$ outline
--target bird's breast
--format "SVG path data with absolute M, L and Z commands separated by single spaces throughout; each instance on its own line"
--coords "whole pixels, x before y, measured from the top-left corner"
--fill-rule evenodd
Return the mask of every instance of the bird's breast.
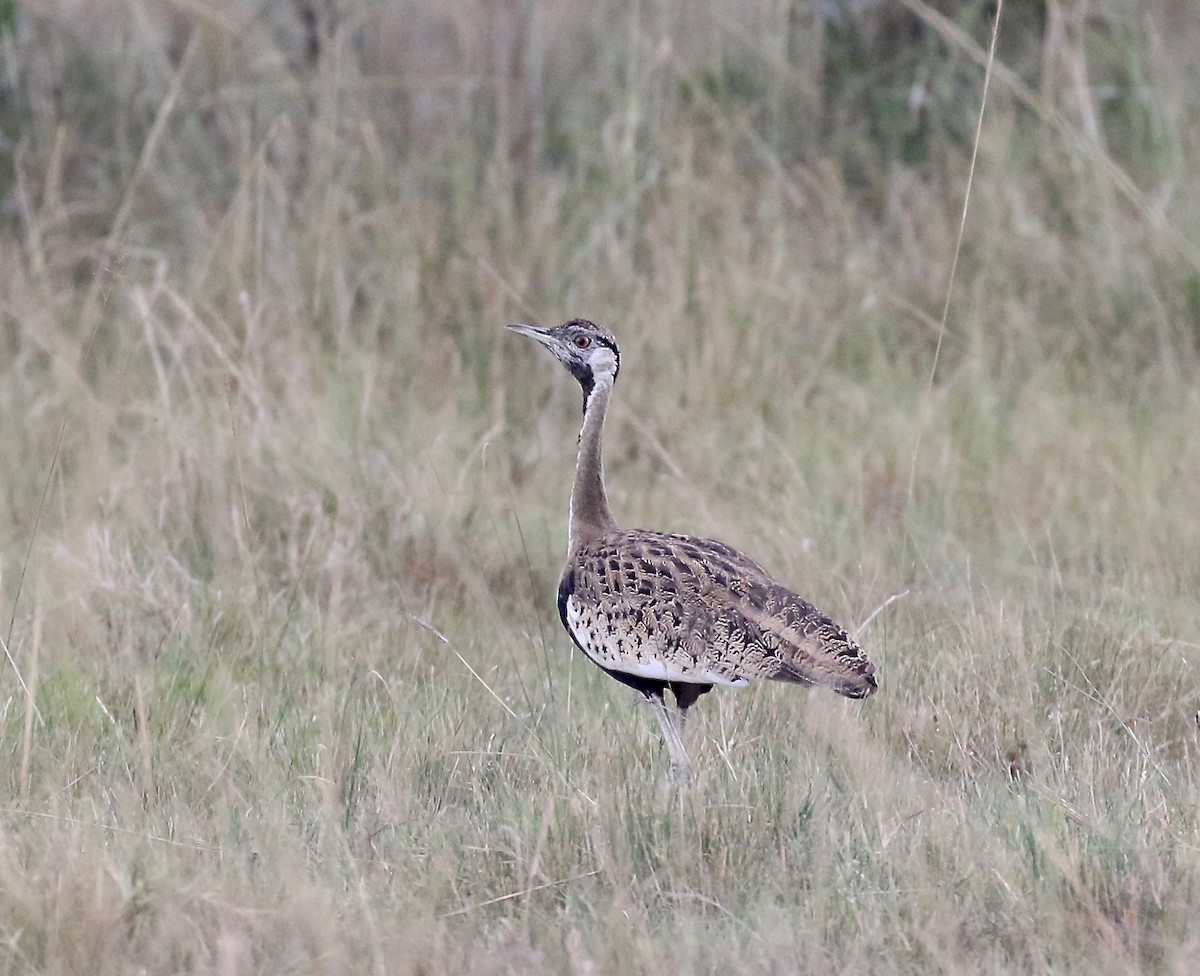
M 588 658 L 601 667 L 650 679 L 742 687 L 748 683 L 746 679 L 713 669 L 707 660 L 703 643 L 686 649 L 649 626 L 647 615 L 633 612 L 626 614 L 601 609 L 582 600 L 576 594 L 568 594 L 563 603 L 563 623 L 576 644 Z

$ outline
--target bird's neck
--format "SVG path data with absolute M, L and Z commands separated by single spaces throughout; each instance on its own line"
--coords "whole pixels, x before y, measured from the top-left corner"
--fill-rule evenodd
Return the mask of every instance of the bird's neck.
M 608 505 L 603 479 L 602 450 L 603 427 L 612 388 L 612 378 L 598 378 L 587 398 L 584 409 L 584 419 L 580 435 L 579 450 L 570 506 L 568 553 L 570 557 L 584 544 L 606 533 L 618 529 Z

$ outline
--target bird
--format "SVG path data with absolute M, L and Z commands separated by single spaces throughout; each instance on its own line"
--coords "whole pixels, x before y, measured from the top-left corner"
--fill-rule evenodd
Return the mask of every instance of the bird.
M 877 692 L 875 667 L 848 632 L 791 590 L 778 583 L 754 560 L 719 540 L 618 526 L 610 510 L 603 476 L 602 447 L 605 419 L 622 358 L 615 338 L 608 329 L 580 317 L 552 329 L 517 322 L 506 327 L 543 345 L 575 377 L 583 393 L 583 417 L 568 517 L 567 559 L 559 581 L 557 603 L 562 624 L 579 650 L 611 677 L 642 694 L 654 709 L 674 771 L 686 779 L 691 765 L 682 737 L 689 709 L 716 685 L 741 688 L 756 678 L 824 687 L 856 700 Z M 673 721 L 665 700 L 667 690 L 675 697 L 678 722 Z

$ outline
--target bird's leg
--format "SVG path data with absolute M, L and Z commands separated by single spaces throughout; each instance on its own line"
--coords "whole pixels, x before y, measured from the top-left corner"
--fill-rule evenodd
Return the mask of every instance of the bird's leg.
M 685 728 L 688 710 L 704 694 L 711 690 L 712 684 L 698 684 L 683 682 L 675 682 L 669 685 L 675 696 L 678 710 L 678 730 L 681 738 Z
M 670 758 L 672 769 L 676 776 L 685 778 L 690 770 L 690 760 L 684 747 L 680 733 L 672 721 L 664 700 L 663 690 L 643 692 L 648 700 L 660 725 Z

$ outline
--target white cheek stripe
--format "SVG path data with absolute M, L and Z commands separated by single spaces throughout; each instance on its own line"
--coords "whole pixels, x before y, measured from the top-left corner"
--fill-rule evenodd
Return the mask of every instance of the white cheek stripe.
M 592 368 L 593 374 L 597 381 L 605 379 L 611 384 L 616 371 L 617 360 L 612 350 L 606 346 L 598 345 L 589 360 L 588 365 Z

